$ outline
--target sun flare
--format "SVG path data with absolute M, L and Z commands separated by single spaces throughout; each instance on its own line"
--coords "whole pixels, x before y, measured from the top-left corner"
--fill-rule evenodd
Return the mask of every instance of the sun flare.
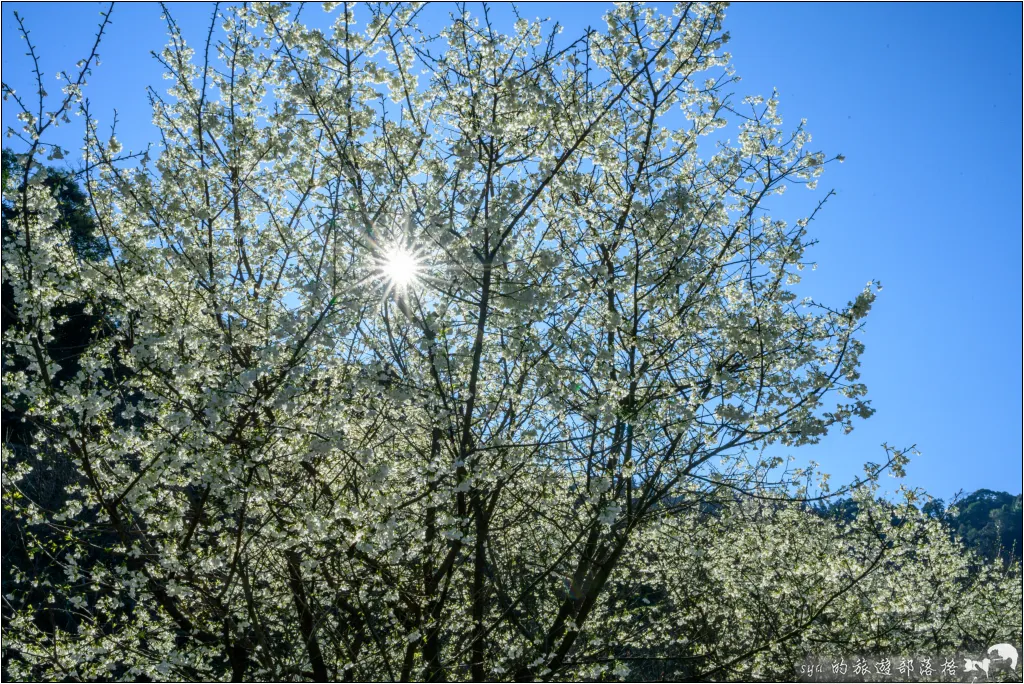
M 394 245 L 384 253 L 381 265 L 381 272 L 393 287 L 400 290 L 404 290 L 415 283 L 421 271 L 421 262 L 416 253 L 402 245 Z

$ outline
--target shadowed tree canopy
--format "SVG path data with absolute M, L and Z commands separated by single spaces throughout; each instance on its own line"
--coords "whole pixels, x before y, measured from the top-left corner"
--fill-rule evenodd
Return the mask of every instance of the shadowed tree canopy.
M 981 489 L 951 503 L 949 509 L 945 511 L 945 519 L 950 526 L 964 541 L 965 545 L 976 550 L 988 559 L 1000 558 L 1007 562 L 1020 562 L 1024 539 L 1022 501 L 1023 496 Z
M 16 197 L 24 191 L 29 179 L 42 185 L 54 197 L 56 213 L 53 229 L 65 232 L 68 244 L 79 258 L 94 261 L 103 257 L 106 247 L 101 237 L 97 235 L 96 225 L 85 194 L 70 172 L 50 167 L 36 168 L 27 171 L 23 156 L 5 148 L 2 152 L 2 173 L 4 188 L 4 197 L 2 205 L 2 233 L 5 244 L 14 237 L 24 219 Z M 63 366 L 55 376 L 55 382 L 62 383 L 75 374 L 79 368 L 78 357 L 88 347 L 99 319 L 92 313 L 88 313 L 86 302 L 65 302 L 54 311 L 62 321 L 53 331 L 52 338 L 45 342 L 48 354 Z M 24 410 L 8 411 L 6 403 L 3 410 L 4 442 L 22 444 L 26 441 L 24 431 L 31 427 L 22 421 Z M 3 331 L 18 327 L 21 321 L 11 282 L 5 279 L 2 285 Z M 24 361 L 12 358 L 13 366 L 5 366 L 5 370 L 18 367 Z
M 962 497 L 955 498 L 948 507 L 942 499 L 930 499 L 920 507 L 922 513 L 941 521 L 948 527 L 950 534 L 962 540 L 966 548 L 971 549 L 987 560 L 1001 559 L 1006 563 L 1021 562 L 1022 534 L 1022 521 L 1021 496 L 981 489 Z M 813 510 L 819 515 L 849 522 L 856 518 L 859 508 L 855 499 L 843 498 L 814 506 Z

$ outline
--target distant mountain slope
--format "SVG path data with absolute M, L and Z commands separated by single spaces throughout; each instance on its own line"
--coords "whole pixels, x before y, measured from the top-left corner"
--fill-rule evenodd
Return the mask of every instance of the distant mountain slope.
M 947 504 L 941 499 L 933 499 L 922 506 L 923 511 L 947 524 L 952 534 L 961 538 L 966 546 L 988 560 L 1000 558 L 1005 562 L 1021 561 L 1024 542 L 1024 510 L 1022 506 L 1022 496 L 985 489 L 981 489 L 965 496 L 957 496 Z M 817 514 L 849 520 L 856 514 L 857 503 L 849 499 L 841 499 L 814 509 Z

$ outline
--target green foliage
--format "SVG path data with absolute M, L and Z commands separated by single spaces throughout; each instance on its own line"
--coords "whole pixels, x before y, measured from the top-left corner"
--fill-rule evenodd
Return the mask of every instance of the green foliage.
M 962 538 L 966 546 L 975 550 L 987 559 L 992 560 L 999 558 L 1008 563 L 1012 561 L 1020 562 L 1024 535 L 1023 526 L 1022 495 L 1013 496 L 1007 493 L 981 489 L 953 502 L 946 511 L 944 518 L 957 535 Z

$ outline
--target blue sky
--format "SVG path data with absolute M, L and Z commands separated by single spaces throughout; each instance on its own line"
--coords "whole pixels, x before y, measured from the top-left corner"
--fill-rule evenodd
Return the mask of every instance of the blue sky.
M 859 474 L 862 462 L 882 459 L 882 442 L 901 447 L 915 444 L 923 453 L 909 464 L 907 482 L 940 497 L 981 488 L 1022 492 L 1022 231 L 1021 4 L 784 3 L 732 5 L 726 18 L 740 95 L 780 93 L 782 115 L 791 125 L 806 117 L 815 149 L 847 155 L 846 164 L 830 166 L 816 193 L 800 190 L 805 208 L 831 188 L 838 190 L 811 228 L 819 243 L 810 253 L 819 270 L 805 273 L 805 290 L 824 302 L 842 305 L 873 278 L 885 285 L 867 321 L 862 374 L 877 413 L 848 435 L 831 435 L 819 445 L 791 450 L 800 460 L 816 459 L 837 483 Z M 166 39 L 158 5 L 141 3 L 118 5 L 87 93 L 95 115 L 107 125 L 117 108 L 121 143 L 135 149 L 154 138 L 144 86 L 164 87 L 159 65 L 148 54 Z M 13 12 L 21 13 L 41 54 L 46 84 L 56 91 L 55 75 L 88 53 L 101 4 L 3 3 L 3 80 L 24 93 L 31 89 L 24 44 L 17 36 Z M 601 5 L 547 3 L 521 6 L 524 15 L 543 14 L 561 22 L 569 36 L 591 24 L 600 29 Z M 198 46 L 209 22 L 210 4 L 169 4 L 190 43 Z M 72 147 L 81 127 L 69 126 L 59 136 Z M 4 105 L 3 126 L 14 124 L 14 108 Z

